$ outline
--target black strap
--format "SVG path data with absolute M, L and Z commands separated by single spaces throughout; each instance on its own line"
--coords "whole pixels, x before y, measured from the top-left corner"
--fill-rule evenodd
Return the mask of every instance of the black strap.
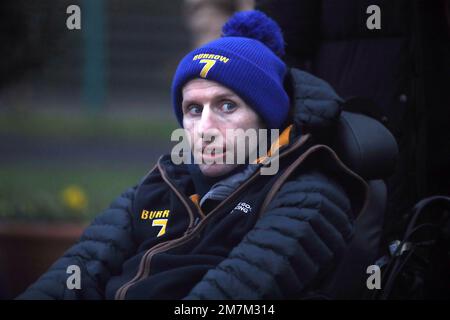
M 437 195 L 426 198 L 420 201 L 414 206 L 410 221 L 406 229 L 406 231 L 401 242 L 397 245 L 397 249 L 393 252 L 392 257 L 386 268 L 383 272 L 382 283 L 382 289 L 381 293 L 375 292 L 372 298 L 377 299 L 388 299 L 391 295 L 399 275 L 410 260 L 417 248 L 424 244 L 433 245 L 435 240 L 439 234 L 433 231 L 434 239 L 428 239 L 423 241 L 412 238 L 419 231 L 421 231 L 425 228 L 433 228 L 437 231 L 442 224 L 442 219 L 450 219 L 450 197 Z M 431 208 L 438 208 L 437 217 L 428 216 L 427 219 L 435 222 L 430 222 L 418 224 L 419 219 L 427 212 L 431 212 Z M 408 243 L 409 247 L 405 254 L 402 250 Z

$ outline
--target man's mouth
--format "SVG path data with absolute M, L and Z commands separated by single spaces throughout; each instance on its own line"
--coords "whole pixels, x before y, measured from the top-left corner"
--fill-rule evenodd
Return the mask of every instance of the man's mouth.
M 203 158 L 204 157 L 218 157 L 223 156 L 225 152 L 225 148 L 223 147 L 205 147 L 202 151 Z

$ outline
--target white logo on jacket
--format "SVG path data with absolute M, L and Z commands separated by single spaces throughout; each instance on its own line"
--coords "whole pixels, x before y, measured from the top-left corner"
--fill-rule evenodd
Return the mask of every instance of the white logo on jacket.
M 252 207 L 248 204 L 244 202 L 240 202 L 233 210 L 234 212 L 234 210 L 238 210 L 245 213 L 250 213 L 252 211 Z

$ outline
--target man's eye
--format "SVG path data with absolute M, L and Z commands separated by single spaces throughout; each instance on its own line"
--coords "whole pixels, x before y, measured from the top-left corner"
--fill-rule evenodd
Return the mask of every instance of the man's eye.
M 231 102 L 224 102 L 222 106 L 222 110 L 225 112 L 232 112 L 237 107 L 236 104 L 235 104 Z
M 187 107 L 187 112 L 193 115 L 196 115 L 201 114 L 202 110 L 202 107 L 198 105 L 191 105 Z

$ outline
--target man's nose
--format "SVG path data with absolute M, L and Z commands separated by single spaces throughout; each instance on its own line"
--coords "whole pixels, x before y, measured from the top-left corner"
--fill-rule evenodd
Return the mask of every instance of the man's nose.
M 212 112 L 210 108 L 205 106 L 202 111 L 202 114 L 200 120 L 198 124 L 198 133 L 201 138 L 206 138 L 209 136 L 214 136 L 216 131 L 217 131 L 217 125 L 214 113 Z

